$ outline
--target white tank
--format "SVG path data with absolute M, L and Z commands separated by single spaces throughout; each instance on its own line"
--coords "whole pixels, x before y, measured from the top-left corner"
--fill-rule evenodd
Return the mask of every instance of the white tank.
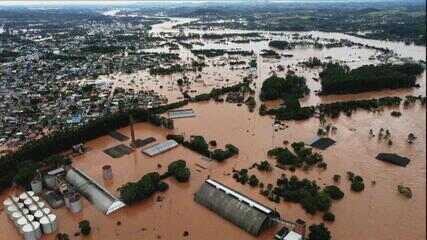
M 56 215 L 52 214 L 48 214 L 50 215 L 45 216 L 40 219 L 40 223 L 43 231 L 45 234 L 49 234 L 55 232 L 57 228 L 57 224 Z
M 31 213 L 33 213 L 37 211 L 38 209 L 38 207 L 34 204 L 33 204 L 28 207 L 30 208 L 28 208 Z
M 31 222 L 35 220 L 34 216 L 30 214 L 24 216 L 28 219 L 27 220 Z
M 23 208 L 22 207 L 21 212 L 23 215 L 28 215 L 30 213 L 28 209 L 27 208 Z
M 35 212 L 33 213 L 35 214 L 33 214 L 36 220 L 40 220 L 44 215 L 44 213 L 42 211 L 38 210 Z
M 38 207 L 40 208 L 44 208 L 45 207 L 45 203 L 43 202 L 37 202 Z
M 28 198 L 23 201 L 24 205 L 28 207 L 33 204 L 33 202 L 31 198 Z
M 35 180 L 32 180 L 30 184 L 31 186 L 32 191 L 37 194 L 42 192 L 43 188 L 42 181 L 38 179 L 33 179 Z
M 36 240 L 41 238 L 41 232 L 40 223 L 36 222 L 30 222 L 32 223 L 28 223 L 22 227 L 22 230 L 24 237 L 25 240 Z
M 11 219 L 16 225 L 17 220 L 23 216 L 21 212 L 17 211 L 15 213 L 14 211 L 11 215 Z
M 22 217 L 18 219 L 16 223 L 17 228 L 21 234 L 23 234 L 22 227 L 28 223 L 27 219 L 24 217 Z
M 46 207 L 47 208 L 44 208 L 42 209 L 43 213 L 47 215 L 51 213 L 51 210 L 50 209 Z
M 19 202 L 17 202 L 15 206 L 17 206 L 19 210 L 20 209 L 21 209 L 25 207 L 25 205 L 23 203 Z
M 7 213 L 10 217 L 11 215 L 11 214 L 19 210 L 18 209 L 16 206 L 12 205 L 13 206 L 9 206 L 7 209 Z
M 70 198 L 70 206 L 69 208 L 72 213 L 78 213 L 82 211 L 82 203 L 80 197 L 81 196 L 77 194 Z
M 22 193 L 21 193 L 19 197 L 20 201 L 24 201 L 26 199 L 30 197 L 28 196 L 34 196 L 34 192 L 32 191 L 27 191 Z
M 14 205 L 14 202 L 18 202 L 19 200 L 20 199 L 14 196 L 12 196 L 7 198 L 3 201 L 3 205 L 6 210 L 7 208 L 8 207 L 12 205 Z
M 40 200 L 41 202 L 40 197 L 36 196 L 34 196 L 33 195 L 32 200 L 36 202 L 40 202 Z

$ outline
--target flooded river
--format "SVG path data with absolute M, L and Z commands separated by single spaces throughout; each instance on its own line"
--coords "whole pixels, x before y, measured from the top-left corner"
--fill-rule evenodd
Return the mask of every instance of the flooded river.
M 245 240 L 271 240 L 278 226 L 255 238 L 192 200 L 194 194 L 208 176 L 280 212 L 283 218 L 294 221 L 299 218 L 306 220 L 309 224 L 322 222 L 321 214 L 309 215 L 298 204 L 283 202 L 275 204 L 259 194 L 259 190 L 236 182 L 231 176 L 233 169 L 249 168 L 253 163 L 267 160 L 274 166 L 276 161 L 267 157 L 267 150 L 277 146 L 284 146 L 283 141 L 299 141 L 310 142 L 315 136 L 319 127 L 319 120 L 315 118 L 305 121 L 292 121 L 284 123 L 290 127 L 275 132 L 272 125 L 273 119 L 268 116 L 260 116 L 257 109 L 251 114 L 246 106 L 224 103 L 207 102 L 190 104 L 185 108 L 193 108 L 197 116 L 193 118 L 175 120 L 175 130 L 160 129 L 146 123 L 136 124 L 136 138 L 154 137 L 159 141 L 164 141 L 167 134 L 202 135 L 207 141 L 216 140 L 221 148 L 229 142 L 240 148 L 240 154 L 221 163 L 203 160 L 200 155 L 181 146 L 163 154 L 150 158 L 137 151 L 118 159 L 109 158 L 102 150 L 121 143 L 107 136 L 86 143 L 90 150 L 85 154 L 74 159 L 74 166 L 83 170 L 113 193 L 117 194 L 117 188 L 129 181 L 135 181 L 149 171 L 165 172 L 169 163 L 178 159 L 186 160 L 191 170 L 190 183 L 178 183 L 172 178 L 165 180 L 170 186 L 169 190 L 133 206 L 127 207 L 110 216 L 105 216 L 84 199 L 84 211 L 74 216 L 63 208 L 54 211 L 59 217 L 59 231 L 68 233 L 72 239 L 115 239 L 138 240 L 142 239 Z M 293 173 L 276 168 L 271 173 L 262 173 L 255 169 L 250 170 L 250 174 L 255 174 L 263 183 L 274 183 L 282 174 L 295 175 L 317 181 L 320 186 L 333 184 L 332 176 L 339 173 L 342 177 L 338 185 L 346 193 L 344 198 L 332 204 L 331 210 L 336 216 L 335 222 L 326 224 L 335 240 L 426 240 L 426 108 L 416 105 L 408 108 L 401 107 L 402 116 L 398 118 L 390 116 L 391 108 L 377 113 L 359 111 L 348 117 L 343 115 L 335 120 L 327 120 L 339 129 L 333 137 L 337 142 L 333 147 L 321 152 L 328 166 L 326 170 L 315 169 L 308 171 L 297 170 Z M 351 95 L 320 97 L 313 93 L 320 88 L 320 84 L 312 80 L 320 70 L 303 68 L 296 65 L 300 60 L 313 56 L 324 57 L 329 56 L 343 61 L 354 67 L 379 61 L 368 59 L 372 55 L 377 54 L 375 50 L 352 48 L 342 48 L 319 50 L 307 48 L 291 50 L 295 58 L 275 61 L 262 59 L 258 55 L 260 50 L 267 47 L 267 42 L 258 42 L 253 44 L 228 44 L 229 48 L 251 49 L 257 53 L 257 96 L 262 82 L 279 65 L 290 65 L 297 75 L 305 75 L 312 93 L 301 101 L 304 106 L 326 102 L 387 96 L 399 96 L 425 94 L 426 88 L 425 73 L 419 78 L 420 88 L 392 91 L 384 91 Z M 227 68 L 209 67 L 201 73 L 205 81 L 190 87 L 200 92 L 224 84 L 239 82 L 248 70 L 231 70 Z M 325 37 L 345 37 L 355 41 L 389 47 L 402 56 L 425 60 L 425 47 L 409 46 L 398 43 L 362 39 L 342 34 L 312 32 Z M 141 83 L 141 88 L 155 88 L 172 101 L 180 98 L 178 88 L 174 83 L 179 76 L 158 77 Z M 376 160 L 375 156 L 381 152 L 392 152 L 411 158 L 411 163 L 405 168 L 399 167 Z M 5 213 L 0 212 L 0 240 L 20 238 L 6 218 Z M 350 184 L 345 177 L 348 170 L 364 177 L 365 189 L 362 193 L 350 192 Z M 378 132 L 380 128 L 390 129 L 394 145 L 390 146 L 376 138 L 369 138 L 369 129 Z M 78 229 L 78 221 L 88 218 L 94 230 L 89 237 L 72 236 Z M 103 182 L 101 167 L 109 163 L 113 169 L 114 179 L 110 182 Z M 170 28 L 178 22 L 168 22 L 154 26 L 153 33 L 178 30 Z M 411 187 L 413 194 L 412 199 L 407 199 L 396 191 L 399 184 Z M 406 144 L 407 135 L 412 132 L 418 137 L 413 145 Z M 204 48 L 226 47 L 222 44 L 210 42 Z M 135 78 L 149 78 L 144 72 L 135 73 Z M 117 79 L 132 79 L 133 75 L 116 75 Z M 129 127 L 118 130 L 130 137 Z M 188 54 L 188 50 L 182 50 L 181 55 Z M 180 18 L 179 23 L 191 20 Z M 43 239 L 54 239 L 53 235 Z M 223 78 L 230 81 L 216 81 Z M 283 71 L 277 75 L 286 75 Z M 257 108 L 261 103 L 257 99 Z M 184 236 L 186 230 L 189 234 Z

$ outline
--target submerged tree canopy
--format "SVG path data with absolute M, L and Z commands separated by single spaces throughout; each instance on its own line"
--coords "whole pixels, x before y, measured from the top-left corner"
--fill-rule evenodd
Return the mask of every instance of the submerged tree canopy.
M 348 66 L 337 63 L 328 63 L 324 69 L 319 75 L 321 79 L 322 90 L 322 94 L 339 94 L 354 93 L 386 89 L 392 89 L 414 87 L 416 84 L 416 76 L 422 73 L 424 69 L 422 65 L 413 63 L 397 64 L 365 65 L 361 67 L 351 70 Z
M 268 78 L 264 81 L 262 86 L 261 91 L 260 97 L 262 101 L 271 100 L 275 100 L 281 98 L 285 98 L 291 96 L 302 97 L 308 94 L 310 90 L 309 89 L 306 84 L 306 80 L 304 77 L 300 77 L 295 75 L 288 74 L 285 78 L 278 77 L 276 74 Z

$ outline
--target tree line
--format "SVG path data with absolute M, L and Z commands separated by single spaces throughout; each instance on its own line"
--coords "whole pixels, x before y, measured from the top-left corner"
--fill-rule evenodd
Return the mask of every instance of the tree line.
M 400 105 L 403 99 L 399 97 L 385 97 L 377 99 L 357 100 L 336 102 L 314 106 L 301 107 L 297 98 L 293 97 L 289 97 L 284 101 L 284 105 L 278 108 L 267 109 L 265 105 L 260 106 L 260 115 L 274 115 L 277 120 L 304 120 L 315 116 L 317 113 L 326 117 L 337 118 L 341 113 L 345 113 L 347 116 L 351 116 L 354 111 L 361 109 L 369 111 L 375 110 L 384 107 L 396 107 Z

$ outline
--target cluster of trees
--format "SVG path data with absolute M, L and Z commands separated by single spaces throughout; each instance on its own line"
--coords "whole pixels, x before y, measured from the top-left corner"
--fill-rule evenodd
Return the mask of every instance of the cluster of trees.
M 318 211 L 328 212 L 332 203 L 331 198 L 327 192 L 321 191 L 319 186 L 313 181 L 310 181 L 306 179 L 300 180 L 294 176 L 289 179 L 287 177 L 283 177 L 277 181 L 277 187 L 272 191 L 276 191 L 278 195 L 282 197 L 285 201 L 296 202 L 300 203 L 307 213 L 314 214 Z
M 216 149 L 212 151 L 209 149 L 209 145 L 206 141 L 203 136 L 191 136 L 190 141 L 185 140 L 184 136 L 178 135 L 169 134 L 166 139 L 172 139 L 176 141 L 186 147 L 205 156 L 221 162 L 235 155 L 239 154 L 239 149 L 235 146 L 231 144 L 226 144 L 224 149 Z
M 321 104 L 316 106 L 301 107 L 299 102 L 296 97 L 287 97 L 284 102 L 284 106 L 277 108 L 271 109 L 267 109 L 264 104 L 260 108 L 260 115 L 273 115 L 279 120 L 303 120 L 308 119 L 314 116 L 316 111 L 321 115 L 325 117 L 337 118 L 343 111 L 347 116 L 351 116 L 353 112 L 359 109 L 367 110 L 369 111 L 383 107 L 394 107 L 399 106 L 402 101 L 401 97 L 385 97 L 377 99 L 357 100 L 337 102 L 325 104 Z
M 310 231 L 308 238 L 308 240 L 330 240 L 332 239 L 331 234 L 327 227 L 322 223 L 318 225 L 314 224 L 309 227 L 309 231 Z
M 87 220 L 82 220 L 84 221 L 80 221 L 78 227 L 79 225 L 80 233 L 85 236 L 86 236 L 90 234 L 91 230 L 90 222 Z
M 0 157 L 0 192 L 11 186 L 19 170 L 22 166 L 37 167 L 44 159 L 46 163 L 53 160 L 48 158 L 53 154 L 58 154 L 69 149 L 74 145 L 94 139 L 107 134 L 112 131 L 129 125 L 129 114 L 132 114 L 135 120 L 141 122 L 152 120 L 152 115 L 163 113 L 171 109 L 177 108 L 187 105 L 187 100 L 166 105 L 151 109 L 132 109 L 107 115 L 91 121 L 81 126 L 64 128 L 50 133 L 42 138 L 30 141 L 14 152 Z
M 421 95 L 417 96 L 413 96 L 409 95 L 410 96 L 406 96 L 403 104 L 407 107 L 411 105 L 416 103 L 418 101 L 420 102 L 422 106 L 425 106 L 427 102 L 427 97 Z
M 257 67 L 257 63 L 256 59 L 252 59 L 249 63 L 249 66 L 252 68 L 256 68 Z
M 144 175 L 139 181 L 135 182 L 129 182 L 125 184 L 118 189 L 120 195 L 120 199 L 125 203 L 129 205 L 140 201 L 148 198 L 154 193 L 163 189 L 165 183 L 161 184 L 161 177 L 159 173 L 155 172 L 151 172 Z M 160 186 L 163 185 L 163 188 Z
M 248 171 L 247 169 L 242 169 L 239 171 L 234 170 L 233 177 L 236 181 L 242 183 L 240 184 L 245 185 L 246 183 L 250 183 L 248 184 L 253 187 L 257 187 L 258 186 L 260 182 L 258 178 L 254 175 L 249 176 Z
M 400 97 L 385 97 L 377 99 L 357 100 L 338 102 L 326 104 L 321 104 L 316 107 L 322 115 L 330 117 L 335 118 L 339 116 L 341 112 L 344 112 L 347 116 L 351 116 L 352 112 L 357 111 L 355 110 L 361 109 L 371 111 L 369 110 L 377 109 L 383 107 L 390 107 L 399 106 L 402 100 Z
M 275 187 L 267 186 L 267 189 L 261 191 L 262 194 L 269 197 L 276 198 L 275 196 L 281 197 L 285 201 L 299 203 L 304 209 L 307 213 L 314 214 L 318 211 L 326 213 L 328 212 L 332 204 L 333 199 L 341 199 L 337 197 L 341 191 L 341 190 L 330 189 L 327 191 L 316 184 L 316 182 L 305 179 L 300 180 L 295 175 L 288 179 L 286 175 L 282 175 L 277 181 Z M 330 194 L 332 191 L 334 198 Z
M 323 162 L 323 156 L 320 154 L 312 151 L 312 148 L 306 148 L 304 142 L 295 142 L 291 144 L 293 151 L 292 153 L 288 148 L 283 148 L 279 147 L 272 149 L 267 152 L 268 156 L 273 157 L 277 160 L 278 164 L 283 165 L 290 166 L 294 168 L 298 168 L 303 167 L 306 169 L 317 164 L 320 167 L 324 167 L 326 163 Z
M 307 67 L 312 68 L 324 66 L 323 65 L 322 61 L 319 58 L 315 57 L 311 57 L 306 61 L 301 62 L 301 64 Z
M 228 87 L 216 88 L 212 89 L 210 93 L 202 94 L 195 96 L 191 101 L 197 102 L 204 101 L 208 101 L 212 99 L 216 99 L 220 98 L 218 97 L 227 93 L 239 91 L 242 89 L 245 89 L 249 87 L 249 86 L 248 82 L 245 81 Z
M 422 73 L 424 69 L 422 65 L 413 63 L 397 64 L 367 65 L 351 70 L 348 66 L 337 63 L 328 63 L 320 74 L 322 89 L 322 94 L 344 94 L 378 90 L 387 89 L 407 88 L 416 86 L 416 76 Z
M 355 174 L 351 172 L 347 172 L 347 175 L 348 179 L 351 183 L 351 190 L 355 192 L 359 192 L 363 191 L 365 186 L 364 183 L 363 178 L 361 176 L 355 175 Z
M 231 55 L 235 55 L 250 56 L 254 54 L 254 52 L 252 51 L 236 50 L 216 49 L 194 49 L 190 51 L 197 56 L 204 56 L 209 58 L 222 56 L 226 54 Z
M 310 118 L 314 116 L 315 111 L 315 107 L 301 107 L 298 98 L 294 96 L 289 96 L 291 97 L 287 97 L 284 101 L 284 105 L 278 108 L 272 109 L 263 109 L 263 114 L 274 115 L 277 120 L 305 120 Z M 261 113 L 261 108 L 260 111 Z
M 263 49 L 260 54 L 263 57 L 267 58 L 271 58 L 280 59 L 281 58 L 280 54 L 273 50 L 267 49 Z
M 262 171 L 271 172 L 273 169 L 271 165 L 268 161 L 264 160 L 266 161 L 262 161 L 258 164 L 257 162 L 256 166 L 259 171 Z
M 186 162 L 183 160 L 177 160 L 168 165 L 168 170 L 167 175 L 172 176 L 179 182 L 188 182 L 188 181 L 190 177 L 191 173 L 188 167 L 186 166 Z
M 277 75 L 273 75 L 264 81 L 261 89 L 260 98 L 262 101 L 271 100 L 281 99 L 285 99 L 291 96 L 294 96 L 298 98 L 302 97 L 308 94 L 310 91 L 306 84 L 306 80 L 304 77 L 300 77 L 292 74 L 288 74 L 285 78 L 278 77 Z
M 178 64 L 174 64 L 169 67 L 158 67 L 150 68 L 149 72 L 151 76 L 152 75 L 169 75 L 175 73 L 183 72 L 185 69 L 182 65 Z
M 165 182 L 161 181 L 171 176 L 173 176 L 179 183 L 188 182 L 190 178 L 191 174 L 190 169 L 186 166 L 186 162 L 183 160 L 176 160 L 168 165 L 168 171 L 162 175 L 156 172 L 146 173 L 138 182 L 129 182 L 125 184 L 118 189 L 122 201 L 127 204 L 132 204 L 148 198 L 156 192 L 163 192 L 169 189 L 169 185 Z
M 57 235 L 56 233 L 55 240 L 70 240 L 69 235 L 65 233 L 58 233 Z
M 287 41 L 281 40 L 273 40 L 269 42 L 269 47 L 270 47 L 282 50 L 290 50 L 296 47 L 295 46 L 295 45 Z

